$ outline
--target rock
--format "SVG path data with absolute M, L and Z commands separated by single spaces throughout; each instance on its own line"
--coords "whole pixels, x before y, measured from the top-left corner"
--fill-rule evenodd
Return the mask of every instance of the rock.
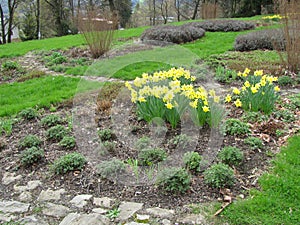
M 37 200 L 38 201 L 47 201 L 56 200 L 60 200 L 61 196 L 61 194 L 65 193 L 65 190 L 64 189 L 60 189 L 56 191 L 54 191 L 49 189 L 46 191 L 42 190 Z
M 9 185 L 9 184 L 21 179 L 22 177 L 21 175 L 17 175 L 17 177 L 15 173 L 5 172 L 2 179 L 2 183 L 5 185 Z
M 5 222 L 13 221 L 17 219 L 17 216 L 9 214 L 4 214 L 0 213 L 0 222 L 4 221 Z
M 107 212 L 107 210 L 100 208 L 96 208 L 92 209 L 92 212 L 100 214 L 106 214 Z
M 137 214 L 136 217 L 136 221 L 140 223 L 149 223 L 150 219 L 150 216 L 148 215 L 143 215 Z
M 30 192 L 26 191 L 24 192 L 22 192 L 19 197 L 19 200 L 23 202 L 28 202 L 32 200 L 32 194 Z
M 86 214 L 71 213 L 67 215 L 59 225 L 99 225 L 105 225 L 109 224 L 109 219 L 96 213 Z
M 144 223 L 132 222 L 128 222 L 130 223 L 125 223 L 125 225 L 150 225 L 148 223 Z
M 119 207 L 120 213 L 117 218 L 121 221 L 123 221 L 127 220 L 135 214 L 138 210 L 142 209 L 143 205 L 143 203 L 127 202 L 122 202 L 120 206 Z
M 14 185 L 14 190 L 17 192 L 21 192 L 33 190 L 42 185 L 41 181 L 37 180 L 32 180 L 34 181 L 29 181 L 26 186 L 20 186 Z
M 171 225 L 171 221 L 167 219 L 164 219 L 161 221 L 162 225 Z
M 207 223 L 207 222 L 204 217 L 205 216 L 203 216 L 199 214 L 190 214 L 188 215 L 187 215 L 183 218 L 178 219 L 179 224 L 193 225 L 197 224 L 198 225 L 206 225 Z
M 94 198 L 93 203 L 95 205 L 106 208 L 111 209 L 113 204 L 115 201 L 116 200 L 107 197 L 104 197 L 100 198 Z
M 146 209 L 146 212 L 154 216 L 161 218 L 172 219 L 170 218 L 174 217 L 175 211 L 173 210 L 164 209 L 157 207 L 153 207 L 155 208 L 150 208 Z
M 16 201 L 9 201 L 3 200 L 5 201 L 0 201 L 0 212 L 5 213 L 24 213 L 28 211 L 30 206 L 30 204 L 20 202 Z
M 42 211 L 43 214 L 49 216 L 58 217 L 56 218 L 65 217 L 70 211 L 70 209 L 69 208 L 62 205 L 59 205 L 48 202 L 48 203 L 45 204 L 45 208 Z
M 94 196 L 90 195 L 80 195 L 76 196 L 69 202 L 79 208 L 83 208 L 86 204 L 87 206 L 87 201 L 85 200 L 88 200 L 92 198 Z
M 49 225 L 48 223 L 38 218 L 37 219 L 35 215 L 29 215 L 31 216 L 27 216 L 23 218 L 18 221 L 19 222 L 22 224 L 31 225 Z

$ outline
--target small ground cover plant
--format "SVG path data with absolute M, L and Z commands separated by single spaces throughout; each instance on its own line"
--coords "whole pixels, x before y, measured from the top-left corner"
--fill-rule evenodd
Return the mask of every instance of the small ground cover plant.
M 191 140 L 189 136 L 185 134 L 180 134 L 175 136 L 167 142 L 170 147 L 174 146 L 175 147 L 179 147 L 184 148 L 188 145 Z
M 201 155 L 197 152 L 186 152 L 183 157 L 183 161 L 185 166 L 188 171 L 196 172 L 200 172 L 201 161 L 202 159 Z
M 31 120 L 37 118 L 38 116 L 38 114 L 36 110 L 32 108 L 28 108 L 23 110 L 19 113 L 19 115 L 20 117 L 27 120 Z
M 44 157 L 44 150 L 43 150 L 38 147 L 33 146 L 33 147 L 28 148 L 21 153 L 20 157 L 20 161 L 23 166 L 27 166 L 31 165 L 36 162 L 37 162 L 42 158 Z
M 245 139 L 244 142 L 246 144 L 250 146 L 250 148 L 254 150 L 261 149 L 263 148 L 263 142 L 260 138 L 254 137 L 249 137 Z
M 189 189 L 190 188 L 191 176 L 182 168 L 170 167 L 172 168 L 166 168 L 161 171 L 158 175 L 156 179 L 156 185 L 161 189 L 168 192 L 177 193 L 183 193 Z
M 225 133 L 231 135 L 241 135 L 250 133 L 250 129 L 248 124 L 243 122 L 239 120 L 234 118 L 229 118 L 231 119 L 226 120 L 224 130 L 225 128 Z
M 106 179 L 108 178 L 112 178 L 112 179 L 116 178 L 118 174 L 125 171 L 126 167 L 125 163 L 122 161 L 118 159 L 111 159 L 113 160 L 104 161 L 97 165 L 97 172 L 101 177 Z
M 235 182 L 234 171 L 228 165 L 221 163 L 217 163 L 219 164 L 214 164 L 204 172 L 204 182 L 212 187 L 217 188 L 229 187 L 233 186 L 234 182 Z
M 110 129 L 102 129 L 104 130 L 99 130 L 98 132 L 99 138 L 100 136 L 101 141 L 107 141 L 111 140 L 114 136 L 113 131 Z
M 230 166 L 237 166 L 242 162 L 243 158 L 243 153 L 239 148 L 232 146 L 227 146 L 223 148 L 222 148 L 218 155 L 218 158 L 224 163 Z
M 63 126 L 61 125 L 57 125 L 55 126 L 54 126 L 50 128 L 46 131 L 46 136 L 48 140 L 50 140 L 59 141 L 63 139 L 63 137 L 65 137 L 68 133 L 67 129 Z
M 138 156 L 138 161 L 140 165 L 149 166 L 153 165 L 154 164 L 162 161 L 166 159 L 167 158 L 167 154 L 166 151 L 160 148 L 149 148 L 147 149 L 143 149 L 139 151 Z
M 29 134 L 19 141 L 19 147 L 22 149 L 34 147 L 36 147 L 40 146 L 42 142 L 40 138 L 39 137 L 35 135 Z
M 48 115 L 41 119 L 40 123 L 44 126 L 49 127 L 51 127 L 62 123 L 63 121 L 63 120 L 59 115 L 53 114 L 49 114 L 51 115 Z
M 58 174 L 62 174 L 66 173 L 70 171 L 77 170 L 81 170 L 87 161 L 83 155 L 79 153 L 75 152 L 74 153 L 70 153 L 60 157 L 61 158 L 56 159 L 51 166 L 51 169 L 54 173 Z
M 60 146 L 66 149 L 73 149 L 76 145 L 76 141 L 74 137 L 72 136 L 64 136 L 60 142 L 59 143 Z

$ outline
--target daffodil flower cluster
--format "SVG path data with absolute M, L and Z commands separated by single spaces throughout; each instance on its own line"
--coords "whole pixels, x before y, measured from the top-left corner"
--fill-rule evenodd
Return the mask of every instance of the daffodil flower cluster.
M 239 89 L 234 87 L 232 90 L 233 97 L 231 95 L 227 95 L 224 102 L 231 102 L 232 98 L 235 99 L 234 103 L 236 107 L 241 107 L 245 110 L 252 111 L 261 111 L 267 114 L 271 113 L 274 108 L 274 105 L 279 95 L 280 88 L 273 83 L 278 80 L 277 77 L 272 76 L 268 75 L 264 75 L 263 70 L 257 70 L 250 74 L 251 70 L 247 68 L 242 72 L 237 73 L 244 81 L 243 86 Z
M 266 16 L 262 17 L 262 19 L 268 22 L 269 21 L 278 21 L 284 18 L 285 17 L 283 17 L 280 15 L 276 14 L 271 16 Z
M 210 110 L 209 96 L 213 97 L 214 101 L 219 101 L 219 99 L 212 90 L 209 95 L 203 87 L 195 88 L 192 83 L 197 79 L 191 75 L 189 71 L 182 68 L 173 68 L 168 71 L 160 71 L 151 75 L 144 73 L 141 78 L 136 78 L 133 82 L 133 84 L 126 82 L 125 86 L 131 91 L 131 101 L 137 105 L 137 112 L 140 117 L 149 122 L 155 117 L 159 117 L 164 119 L 170 123 L 173 128 L 176 127 L 183 113 L 187 111 L 192 111 L 197 113 L 201 113 L 201 117 L 208 118 Z

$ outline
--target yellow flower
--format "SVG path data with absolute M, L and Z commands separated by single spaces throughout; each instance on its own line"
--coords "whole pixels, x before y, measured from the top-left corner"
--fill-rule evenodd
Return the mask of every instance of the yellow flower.
M 260 85 L 263 86 L 267 85 L 266 84 L 266 80 L 264 79 L 263 79 L 260 81 Z
M 263 70 L 258 70 L 254 71 L 254 76 L 262 76 L 263 74 Z
M 209 104 L 207 100 L 204 100 L 203 103 L 205 106 L 209 106 L 207 105 Z
M 138 99 L 139 102 L 146 102 L 146 99 L 142 96 L 141 95 Z
M 190 80 L 193 81 L 197 80 L 196 79 L 196 77 L 195 76 L 191 76 Z
M 210 111 L 208 106 L 203 106 L 202 108 L 203 112 L 209 112 Z
M 251 88 L 251 92 L 254 94 L 258 92 L 257 88 L 253 86 Z
M 240 77 L 242 77 L 243 74 L 241 74 L 243 73 L 239 71 L 237 75 Z
M 242 88 L 242 91 L 245 91 L 247 88 L 244 86 L 242 86 L 241 90 Z
M 192 108 L 197 108 L 198 102 L 198 100 L 196 100 L 194 101 L 189 103 Z
M 242 105 L 242 101 L 241 103 L 240 99 L 237 99 L 234 103 L 236 107 L 241 107 Z
M 170 92 L 166 93 L 163 99 L 164 102 L 168 102 L 172 100 L 174 97 L 174 95 L 172 91 L 168 91 Z
M 215 96 L 216 94 L 214 90 L 212 89 L 210 90 L 209 91 L 209 95 L 211 96 Z
M 233 91 L 234 94 L 239 95 L 240 94 L 240 90 L 236 88 L 234 88 Z
M 225 96 L 225 102 L 229 103 L 229 101 L 230 103 L 232 99 L 230 94 L 227 94 L 226 98 Z
M 174 106 L 169 102 L 168 101 L 165 105 L 168 109 L 172 109 Z
M 252 71 L 248 68 L 247 68 L 244 70 L 244 74 L 248 74 L 247 75 Z
M 214 96 L 214 101 L 215 103 L 219 103 L 220 99 L 220 97 L 218 96 Z
M 279 92 L 280 90 L 279 86 L 275 86 L 274 89 L 274 91 Z
M 246 81 L 244 84 L 245 87 L 248 88 L 251 86 L 249 82 L 250 81 Z

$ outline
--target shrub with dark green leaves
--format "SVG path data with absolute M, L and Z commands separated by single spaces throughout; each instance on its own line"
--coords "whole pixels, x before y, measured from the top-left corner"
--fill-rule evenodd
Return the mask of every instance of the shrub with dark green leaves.
M 67 129 L 64 126 L 60 125 L 55 125 L 57 126 L 54 126 L 50 128 L 46 131 L 46 136 L 48 140 L 54 140 L 59 141 L 63 139 L 63 137 L 67 135 L 68 133 Z
M 191 140 L 190 137 L 189 137 L 185 134 L 179 134 L 181 135 L 177 135 L 173 137 L 173 138 L 168 141 L 168 145 L 171 145 L 172 148 L 172 144 L 174 147 L 180 147 L 184 148 L 188 145 Z
M 243 157 L 243 153 L 239 148 L 231 146 L 226 146 L 228 147 L 225 147 L 219 152 L 218 157 L 222 162 L 230 166 L 235 166 L 239 165 L 242 161 L 244 156 Z
M 149 166 L 153 165 L 154 164 L 162 161 L 166 159 L 167 158 L 167 154 L 166 151 L 160 148 L 150 148 L 148 149 L 143 149 L 139 151 L 138 156 L 138 161 L 140 165 Z
M 117 177 L 117 175 L 125 171 L 126 167 L 124 162 L 118 159 L 111 159 L 113 160 L 105 161 L 104 161 L 97 165 L 97 172 L 101 177 L 106 179 L 109 178 L 113 178 L 113 179 Z
M 194 28 L 204 29 L 205 31 L 214 32 L 231 32 L 255 29 L 255 25 L 254 23 L 249 21 L 229 20 L 205 20 L 207 21 L 197 22 L 193 22 L 185 25 L 196 27 Z
M 148 29 L 144 31 L 140 38 L 141 38 L 142 41 L 153 41 L 166 42 L 180 44 L 193 41 L 199 39 L 205 35 L 205 31 L 202 29 L 187 25 L 183 25 L 179 26 L 156 26 Z
M 292 122 L 296 120 L 295 114 L 292 111 L 284 109 L 285 110 L 278 110 L 274 112 L 274 117 L 277 119 L 279 119 L 285 122 Z
M 235 41 L 234 47 L 236 51 L 249 51 L 262 49 L 263 50 L 267 49 L 272 50 L 284 50 L 285 48 L 285 40 L 284 35 L 282 31 L 278 29 L 268 29 L 266 30 L 262 30 L 248 33 L 237 36 L 236 40 Z
M 110 129 L 105 129 L 98 131 L 98 134 L 102 142 L 103 141 L 107 141 L 111 140 L 114 136 L 112 130 Z
M 204 172 L 204 182 L 212 187 L 217 188 L 229 187 L 233 186 L 234 182 L 235 182 L 234 171 L 228 165 L 221 163 L 217 164 L 215 164 L 213 165 Z
M 72 136 L 64 136 L 62 140 L 59 143 L 60 146 L 66 149 L 72 149 L 76 146 L 76 142 L 74 137 Z
M 4 70 L 14 70 L 18 69 L 19 65 L 17 62 L 13 61 L 6 61 L 1 64 L 1 68 Z
M 233 70 L 227 69 L 222 66 L 218 66 L 216 70 L 215 77 L 215 78 L 218 82 L 225 83 L 229 83 L 235 80 L 236 80 L 237 76 L 237 73 Z
M 45 57 L 46 61 L 48 61 L 48 65 L 59 64 L 63 64 L 61 63 L 67 62 L 67 58 L 64 56 L 59 52 L 55 52 L 53 53 L 52 54 L 52 55 L 48 57 Z
M 59 116 L 55 114 L 51 114 L 49 115 L 48 115 L 41 119 L 41 123 L 43 126 L 50 127 L 60 124 L 63 122 L 63 119 Z
M 252 150 L 261 149 L 262 149 L 263 145 L 263 144 L 262 140 L 256 137 L 249 137 L 245 139 L 244 142 L 247 146 L 248 144 Z
M 58 174 L 62 174 L 66 173 L 70 171 L 79 170 L 81 170 L 87 161 L 86 160 L 85 158 L 82 154 L 75 152 L 74 153 L 70 153 L 63 156 L 55 160 L 53 164 L 51 165 L 51 169 L 54 173 Z
M 38 136 L 34 135 L 30 135 L 32 134 L 28 135 L 23 138 L 19 141 L 19 147 L 22 149 L 34 147 L 39 147 L 42 142 L 41 140 Z
M 183 161 L 185 165 L 186 168 L 190 171 L 199 172 L 200 170 L 200 166 L 202 158 L 198 152 L 186 152 L 183 157 Z
M 23 110 L 19 113 L 19 117 L 20 115 L 23 119 L 30 120 L 34 119 L 38 117 L 37 111 L 35 109 L 31 108 L 28 108 Z
M 23 166 L 27 166 L 31 165 L 36 162 L 37 162 L 42 158 L 44 157 L 44 151 L 41 149 L 37 147 L 32 147 L 23 151 L 20 156 L 20 161 Z
M 248 124 L 245 123 L 237 119 L 233 118 L 226 120 L 225 125 L 225 130 L 226 134 L 233 135 L 238 135 L 247 134 L 251 132 Z
M 285 76 L 279 76 L 278 78 L 278 82 L 279 86 L 284 86 L 293 85 L 295 83 L 293 79 L 289 76 L 283 75 Z
M 183 193 L 189 189 L 190 187 L 191 178 L 187 171 L 182 168 L 170 167 L 172 168 L 166 168 L 161 171 L 158 175 L 156 181 L 156 185 L 160 188 L 168 192 L 179 193 Z

